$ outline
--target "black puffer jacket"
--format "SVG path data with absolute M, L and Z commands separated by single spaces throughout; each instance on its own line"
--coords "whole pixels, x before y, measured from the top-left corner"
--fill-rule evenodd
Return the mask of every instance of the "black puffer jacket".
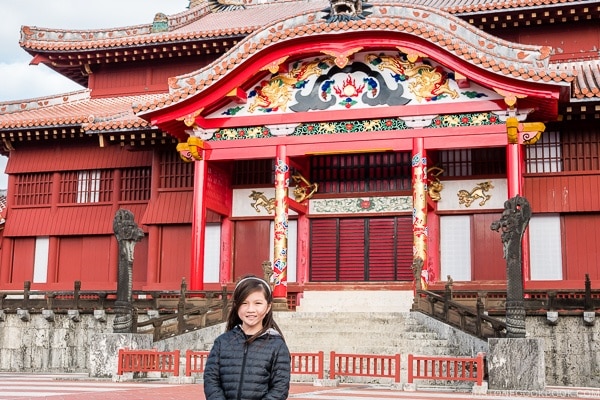
M 270 329 L 251 343 L 246 345 L 247 337 L 239 326 L 220 335 L 215 341 L 206 363 L 204 375 L 204 391 L 207 400 L 287 400 L 289 390 L 291 361 L 290 354 L 286 344 L 280 334 L 275 329 Z

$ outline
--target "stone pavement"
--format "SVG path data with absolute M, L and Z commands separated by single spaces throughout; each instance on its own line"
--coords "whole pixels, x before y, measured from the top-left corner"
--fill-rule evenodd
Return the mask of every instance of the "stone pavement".
M 164 381 L 122 382 L 112 382 L 111 380 L 91 379 L 84 374 L 34 374 L 0 373 L 0 400 L 48 399 L 53 400 L 182 400 L 196 399 L 205 400 L 201 384 L 171 384 Z M 468 391 L 460 392 L 447 388 L 423 388 L 413 392 L 394 390 L 388 385 L 344 384 L 337 387 L 317 387 L 310 384 L 293 383 L 289 399 L 300 400 L 436 400 L 444 399 L 453 400 L 479 399 L 500 400 L 521 400 L 591 398 L 600 398 L 600 388 L 569 388 L 551 387 L 542 393 L 504 392 L 489 391 L 487 395 L 475 395 Z

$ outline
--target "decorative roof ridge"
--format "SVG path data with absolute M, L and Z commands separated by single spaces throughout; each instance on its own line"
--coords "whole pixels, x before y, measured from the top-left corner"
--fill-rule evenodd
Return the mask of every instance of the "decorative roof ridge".
M 115 97 L 105 97 L 91 98 L 89 89 L 80 92 L 68 93 L 62 95 L 13 104 L 5 103 L 0 103 L 0 129 L 13 129 L 34 128 L 46 126 L 69 126 L 78 125 L 85 131 L 90 123 L 95 126 L 120 126 L 124 128 L 131 127 L 149 126 L 146 121 L 134 115 L 132 104 L 140 102 L 148 102 L 158 98 L 158 94 L 145 94 L 127 95 Z
M 523 0 L 516 0 L 494 1 L 489 2 L 485 1 L 479 3 L 468 0 L 458 0 L 456 5 L 441 7 L 441 9 L 453 14 L 466 15 L 482 12 L 482 11 L 509 12 L 515 9 L 533 9 L 543 7 L 549 5 L 561 5 L 563 6 L 569 3 L 596 3 L 598 0 L 536 0 L 528 2 Z
M 599 65 L 600 67 L 600 59 L 595 58 L 593 59 L 568 60 L 568 61 L 563 60 L 551 62 L 549 63 L 549 67 L 556 68 L 558 69 L 562 67 L 569 67 L 581 65 L 586 65 L 590 66 Z
M 66 43 L 88 41 L 112 40 L 129 37 L 153 34 L 164 34 L 193 22 L 202 17 L 210 13 L 210 7 L 207 5 L 183 11 L 179 13 L 168 16 L 168 31 L 164 32 L 157 32 L 153 31 L 153 22 L 142 24 L 104 29 L 60 29 L 30 26 L 25 25 L 21 27 L 20 43 L 23 48 L 26 43 L 31 41 L 40 42 L 49 42 Z
M 60 94 L 28 99 L 4 102 L 0 102 L 0 115 L 5 114 L 27 111 L 68 103 L 72 103 L 90 99 L 91 89 L 85 89 L 81 90 Z
M 25 25 L 21 27 L 21 33 L 19 42 L 21 46 L 27 48 L 27 43 L 32 42 L 75 43 L 98 41 L 107 41 L 152 34 L 168 34 L 172 31 L 194 22 L 206 15 L 212 13 L 209 0 L 200 5 L 176 14 L 166 16 L 168 20 L 168 31 L 153 31 L 153 22 L 143 24 L 105 29 L 87 29 L 71 30 L 29 26 Z M 598 0 L 535 0 L 533 6 L 523 0 L 485 1 L 479 3 L 468 0 L 445 0 L 437 9 L 453 15 L 464 15 L 484 11 L 506 11 L 517 8 L 529 8 L 547 5 L 575 3 L 596 3 Z M 302 1 L 309 4 L 310 0 L 247 0 L 244 5 L 245 8 L 253 8 L 259 6 L 286 3 L 292 3 Z M 417 6 L 423 6 L 430 0 L 417 0 L 410 4 Z M 391 6 L 401 5 L 405 2 L 401 1 L 390 3 Z M 173 34 L 173 38 L 180 38 L 181 34 Z M 466 5 L 462 3 L 471 3 Z
M 134 106 L 137 112 L 145 111 L 149 108 L 162 108 L 158 103 L 164 106 L 178 102 L 232 73 L 237 64 L 242 63 L 254 53 L 260 52 L 274 43 L 278 43 L 323 31 L 325 25 L 329 35 L 343 34 L 353 30 L 369 31 L 374 30 L 394 30 L 422 37 L 456 56 L 489 69 L 496 74 L 513 76 L 519 79 L 529 79 L 535 77 L 546 77 L 546 71 L 552 49 L 546 46 L 539 46 L 515 43 L 496 37 L 474 27 L 458 17 L 435 8 L 414 4 L 404 3 L 402 8 L 397 6 L 403 3 L 395 3 L 388 1 L 371 2 L 373 14 L 361 20 L 332 23 L 321 22 L 317 14 L 321 11 L 308 11 L 292 18 L 288 16 L 275 21 L 248 35 L 221 57 L 197 71 L 171 78 L 169 82 L 170 93 L 165 96 L 165 102 L 158 102 L 146 107 L 138 104 Z M 564 72 L 558 76 L 551 76 L 547 79 L 562 81 L 569 76 Z

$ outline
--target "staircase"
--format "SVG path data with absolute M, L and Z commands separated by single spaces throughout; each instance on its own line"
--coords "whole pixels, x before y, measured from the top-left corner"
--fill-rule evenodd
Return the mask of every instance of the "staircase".
M 410 352 L 427 355 L 455 354 L 456 349 L 448 345 L 448 341 L 439 338 L 437 334 L 427 330 L 424 326 L 411 317 L 410 313 L 365 313 L 343 312 L 317 313 L 303 312 L 288 313 L 277 313 L 275 318 L 282 331 L 291 352 L 313 352 L 324 351 L 327 356 L 330 351 L 354 354 L 373 354 L 392 355 L 398 353 L 402 355 Z
M 401 381 L 406 382 L 407 360 L 408 354 L 454 356 L 462 355 L 457 347 L 427 328 L 408 312 L 373 313 L 351 312 L 281 312 L 275 314 L 275 319 L 282 331 L 291 352 L 314 352 L 323 351 L 325 356 L 324 372 L 326 378 L 329 371 L 329 355 L 331 351 L 348 354 L 401 355 Z M 391 383 L 391 379 L 383 378 L 344 377 L 343 382 L 364 383 Z
M 328 378 L 329 370 L 330 352 L 334 351 L 339 354 L 363 354 L 392 356 L 400 353 L 401 363 L 401 382 L 407 382 L 407 366 L 408 354 L 424 356 L 459 356 L 474 357 L 478 352 L 487 350 L 487 342 L 465 333 L 443 322 L 422 313 L 423 312 L 409 312 L 411 301 L 397 301 L 399 295 L 395 293 L 393 299 L 387 298 L 390 294 L 382 290 L 383 296 L 375 296 L 372 291 L 366 296 L 361 296 L 355 291 L 353 300 L 349 298 L 342 304 L 332 306 L 315 298 L 314 305 L 306 308 L 307 300 L 304 309 L 296 311 L 276 311 L 273 317 L 283 332 L 287 345 L 292 353 L 316 353 L 323 350 L 324 356 L 324 377 Z M 154 343 L 158 351 L 172 351 L 178 349 L 183 353 L 188 349 L 205 351 L 210 349 L 215 338 L 225 330 L 222 323 L 160 340 Z M 342 377 L 343 382 L 364 383 L 393 383 L 391 378 Z M 292 380 L 313 382 L 314 376 L 293 375 Z M 364 309 L 351 305 L 352 300 L 361 305 Z M 367 299 L 377 307 L 366 307 Z M 354 312 L 343 311 L 351 308 Z

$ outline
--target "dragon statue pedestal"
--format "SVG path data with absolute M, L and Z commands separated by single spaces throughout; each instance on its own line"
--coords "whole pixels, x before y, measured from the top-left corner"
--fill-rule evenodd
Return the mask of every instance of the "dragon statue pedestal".
M 115 380 L 123 380 L 132 379 L 133 376 L 122 376 L 117 378 L 118 357 L 119 349 L 123 348 L 136 349 L 151 349 L 153 344 L 151 335 L 134 333 L 134 312 L 132 302 L 132 271 L 135 245 L 143 238 L 144 234 L 134 221 L 134 216 L 129 210 L 119 209 L 116 213 L 113 222 L 114 231 L 119 247 L 117 298 L 115 305 L 115 316 L 113 320 L 113 333 L 95 335 L 90 344 L 90 377 L 111 377 Z
M 531 213 L 529 202 L 523 197 L 517 195 L 505 202 L 501 219 L 492 223 L 491 229 L 495 231 L 502 231 L 501 235 L 507 267 L 506 323 L 507 327 L 507 338 L 489 338 L 488 343 L 489 348 L 487 359 L 489 388 L 495 390 L 516 390 L 539 391 L 545 389 L 545 366 L 544 339 L 526 338 L 526 318 L 524 304 L 524 294 L 522 270 L 522 245 L 523 235 L 530 219 Z

